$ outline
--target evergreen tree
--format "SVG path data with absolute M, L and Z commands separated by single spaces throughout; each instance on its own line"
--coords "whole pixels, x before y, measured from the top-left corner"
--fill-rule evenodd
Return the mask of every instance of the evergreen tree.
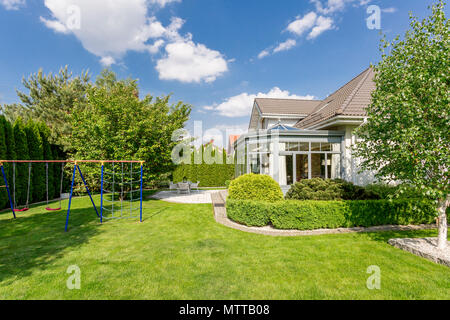
M 42 121 L 38 125 L 39 132 L 42 142 L 43 152 L 43 156 L 44 160 L 53 160 L 53 154 L 49 140 L 50 132 L 49 128 Z M 46 180 L 46 188 L 48 188 L 48 199 L 55 199 L 55 184 L 54 180 L 56 175 L 54 171 L 58 172 L 58 164 L 48 163 L 48 173 L 46 171 L 46 175 L 48 174 L 48 178 Z M 45 166 L 43 170 L 46 170 Z
M 15 195 L 16 205 L 20 206 L 24 206 L 27 198 L 28 182 L 29 175 L 28 168 L 28 164 L 24 163 L 17 163 L 15 170 L 15 186 L 13 185 L 13 179 L 10 179 L 11 183 L 11 189 L 13 190 L 15 188 Z M 13 127 L 13 131 L 15 147 L 15 154 L 17 160 L 29 160 L 29 152 L 26 133 L 25 132 L 25 126 L 21 117 L 16 119 Z
M 51 134 L 50 141 L 64 147 L 64 149 L 71 149 L 70 139 L 72 131 L 71 118 L 75 104 L 81 104 L 85 101 L 87 88 L 91 85 L 88 73 L 84 72 L 79 76 L 74 77 L 67 67 L 60 70 L 58 74 L 54 74 L 50 73 L 45 75 L 41 69 L 35 74 L 30 75 L 27 79 L 22 80 L 23 85 L 28 91 L 28 93 L 16 91 L 23 105 L 8 106 L 11 114 L 17 114 L 22 115 L 31 113 L 31 117 L 38 121 L 44 121 L 50 129 Z
M 25 130 L 27 138 L 27 142 L 29 150 L 29 155 L 30 159 L 35 160 L 43 160 L 43 144 L 40 135 L 39 129 L 36 123 L 31 120 L 29 120 L 25 126 Z M 31 193 L 30 201 L 38 202 L 44 200 L 45 194 L 45 165 L 41 163 L 33 163 L 32 166 Z
M 12 124 L 4 118 L 0 118 L 3 122 L 5 135 L 6 147 L 6 160 L 16 160 L 15 146 L 13 130 Z M 12 181 L 12 164 L 8 163 L 9 164 L 4 164 L 5 168 L 5 172 L 7 176 L 8 182 L 8 184 L 10 188 L 10 192 L 13 192 L 11 191 L 12 185 L 11 187 Z
M 0 160 L 6 160 L 7 156 L 6 146 L 5 133 L 5 128 L 4 124 L 6 121 L 4 117 L 5 116 L 0 116 Z M 0 209 L 2 209 L 6 207 L 8 203 L 8 196 L 6 190 L 6 188 L 0 188 Z M 4 185 L 3 181 L 3 177 L 2 175 L 0 185 Z

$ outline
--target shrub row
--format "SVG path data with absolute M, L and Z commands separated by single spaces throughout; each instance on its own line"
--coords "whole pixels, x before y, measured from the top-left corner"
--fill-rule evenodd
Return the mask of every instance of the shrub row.
M 12 124 L 2 115 L 0 118 L 0 160 L 46 160 L 61 159 L 62 152 L 59 147 L 50 144 L 49 139 L 49 129 L 44 123 L 37 123 L 30 120 L 25 123 L 20 117 Z M 30 203 L 46 200 L 46 173 L 44 164 L 33 164 L 32 168 L 30 186 Z M 15 196 L 17 205 L 21 206 L 25 204 L 27 196 L 28 182 L 28 164 L 17 164 L 15 171 Z M 61 169 L 59 164 L 49 165 L 49 198 L 52 199 L 59 196 L 59 190 Z M 5 171 L 11 191 L 11 197 L 14 188 L 13 181 L 13 172 L 12 165 L 4 163 L 4 167 Z M 0 188 L 0 210 L 9 207 L 9 203 L 6 188 Z M 4 185 L 3 177 L 0 173 L 0 185 Z
M 374 200 L 394 198 L 401 198 L 405 199 L 412 198 L 421 198 L 423 197 L 418 191 L 411 187 L 406 185 L 392 186 L 381 184 L 374 184 L 363 187 L 355 185 L 353 183 L 338 179 L 334 180 L 326 180 L 318 178 L 307 180 L 303 180 L 294 184 L 288 192 L 285 199 L 292 200 Z
M 227 155 L 225 150 L 220 151 L 217 147 L 213 150 L 207 150 L 208 147 L 203 147 L 200 149 L 195 151 L 191 157 L 191 164 L 182 164 L 176 167 L 173 173 L 173 182 L 176 183 L 184 181 L 200 182 L 200 187 L 222 187 L 226 185 L 226 182 L 234 178 L 235 172 L 235 164 L 227 164 Z M 204 154 L 211 154 L 217 160 L 221 160 L 211 164 L 206 163 L 205 160 Z M 195 164 L 194 157 L 199 157 L 196 159 L 202 159 L 201 164 Z
M 278 229 L 315 230 L 313 229 L 348 227 L 365 227 L 385 225 L 429 224 L 435 222 L 436 212 L 434 201 L 426 199 L 375 200 L 326 201 L 302 201 L 290 200 L 271 203 L 262 201 L 241 200 L 227 199 L 227 213 L 229 218 L 239 223 L 249 226 L 265 226 L 271 224 Z

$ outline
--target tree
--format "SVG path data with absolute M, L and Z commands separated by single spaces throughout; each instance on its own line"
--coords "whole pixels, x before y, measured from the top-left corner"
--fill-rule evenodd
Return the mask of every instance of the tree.
M 8 121 L 3 117 L 0 118 L 3 123 L 5 135 L 6 149 L 6 159 L 8 160 L 12 160 L 16 159 L 15 146 L 14 136 L 13 132 L 13 128 L 10 122 Z M 12 180 L 12 167 L 9 163 L 5 168 L 5 172 L 7 176 L 9 185 L 11 186 Z
M 43 145 L 39 130 L 37 124 L 30 119 L 25 126 L 25 130 L 27 137 L 27 142 L 29 150 L 29 156 L 31 160 L 43 160 Z M 30 201 L 31 199 L 35 202 L 42 201 L 44 198 L 46 189 L 45 188 L 45 167 L 43 163 L 33 163 L 32 166 L 31 193 Z
M 390 181 L 401 181 L 416 186 L 425 196 L 437 199 L 439 232 L 438 247 L 442 249 L 447 246 L 447 225 L 446 210 L 449 205 L 450 149 L 450 87 L 450 48 L 449 21 L 445 16 L 444 9 L 446 4 L 441 0 L 432 6 L 432 15 L 422 21 L 410 15 L 411 30 L 407 31 L 403 40 L 397 37 L 391 42 L 383 39 L 380 48 L 382 55 L 381 61 L 374 67 L 376 88 L 372 95 L 372 101 L 367 110 L 368 122 L 356 130 L 356 134 L 361 138 L 355 149 L 355 155 L 362 159 L 362 169 L 377 171 L 377 177 Z
M 5 125 L 4 123 L 6 122 L 5 118 L 1 114 L 0 119 L 0 159 L 2 159 L 6 160 L 7 156 L 7 151 L 5 135 Z M 6 190 L 6 188 L 1 188 L 0 191 L 0 209 L 3 209 L 8 203 L 8 196 Z M 0 185 L 4 185 L 3 181 L 3 177 L 0 177 L 1 180 Z
M 15 193 L 16 203 L 21 205 L 25 204 L 27 197 L 28 183 L 29 175 L 28 164 L 18 163 L 15 169 L 15 186 L 13 182 L 12 189 L 15 187 Z M 21 117 L 19 117 L 15 122 L 13 128 L 14 139 L 15 145 L 15 154 L 17 160 L 30 160 L 29 155 L 29 150 L 27 140 L 27 136 L 25 130 L 25 126 Z
M 77 151 L 72 153 L 72 157 L 81 159 L 142 160 L 146 161 L 145 167 L 145 177 L 148 182 L 156 180 L 160 175 L 172 171 L 174 166 L 171 160 L 171 152 L 176 143 L 172 139 L 172 133 L 176 130 L 182 128 L 190 115 L 191 107 L 181 102 L 174 105 L 169 104 L 170 96 L 154 98 L 148 94 L 143 100 L 139 98 L 137 81 L 131 79 L 117 80 L 113 72 L 106 70 L 97 78 L 96 85 L 88 88 L 86 103 L 78 103 L 74 110 L 72 119 L 73 133 L 73 149 Z
M 49 143 L 50 132 L 49 128 L 42 122 L 37 124 L 40 136 L 42 142 L 43 160 L 53 160 L 53 155 L 50 142 Z M 55 168 L 58 173 L 58 164 L 48 163 L 48 173 L 44 164 L 44 174 L 49 177 L 44 177 L 46 184 L 46 193 L 48 187 L 48 198 L 52 200 L 55 196 L 55 184 L 54 180 L 56 175 L 55 174 Z
M 32 74 L 27 78 L 22 80 L 23 86 L 28 90 L 28 94 L 17 90 L 17 93 L 23 105 L 10 105 L 3 108 L 4 113 L 14 121 L 16 117 L 20 116 L 26 120 L 30 117 L 37 121 L 43 121 L 50 129 L 50 142 L 55 143 L 66 149 L 70 148 L 70 139 L 72 130 L 71 123 L 71 116 L 75 104 L 79 104 L 85 102 L 85 95 L 87 88 L 91 85 L 90 81 L 90 77 L 87 72 L 82 72 L 80 76 L 74 77 L 72 73 L 68 71 L 67 66 L 54 75 L 51 73 L 44 75 L 41 69 L 36 74 Z

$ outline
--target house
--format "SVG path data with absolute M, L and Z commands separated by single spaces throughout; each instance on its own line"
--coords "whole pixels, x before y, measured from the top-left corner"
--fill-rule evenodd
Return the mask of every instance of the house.
M 228 155 L 232 155 L 234 152 L 234 143 L 237 141 L 240 136 L 241 135 L 229 135 L 229 139 L 228 143 L 227 152 Z
M 373 81 L 374 73 L 373 68 L 368 68 L 349 82 L 323 100 L 267 99 L 255 99 L 250 121 L 248 133 L 239 137 L 234 144 L 237 159 L 236 176 L 248 173 L 265 174 L 272 176 L 286 192 L 290 186 L 297 181 L 319 177 L 326 179 L 332 179 L 341 178 L 359 185 L 364 185 L 374 181 L 373 173 L 369 172 L 360 173 L 357 160 L 352 155 L 351 148 L 356 140 L 353 130 L 364 122 L 367 116 L 365 111 L 371 100 L 371 92 L 376 88 Z

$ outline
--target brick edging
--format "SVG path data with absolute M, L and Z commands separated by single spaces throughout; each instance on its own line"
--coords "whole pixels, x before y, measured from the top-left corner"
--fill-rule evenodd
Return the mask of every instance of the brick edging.
M 228 227 L 245 232 L 273 236 L 283 236 L 287 237 L 298 236 L 306 236 L 330 234 L 361 233 L 375 232 L 398 231 L 425 230 L 437 228 L 435 224 L 429 225 L 411 225 L 407 226 L 391 225 L 369 227 L 365 228 L 363 227 L 328 229 L 323 229 L 303 231 L 297 230 L 282 230 L 276 229 L 270 226 L 262 227 L 250 227 L 234 222 L 227 217 L 226 210 L 225 200 L 227 196 L 227 191 L 219 191 L 221 192 L 212 193 L 211 196 L 213 205 L 214 215 L 216 222 Z

